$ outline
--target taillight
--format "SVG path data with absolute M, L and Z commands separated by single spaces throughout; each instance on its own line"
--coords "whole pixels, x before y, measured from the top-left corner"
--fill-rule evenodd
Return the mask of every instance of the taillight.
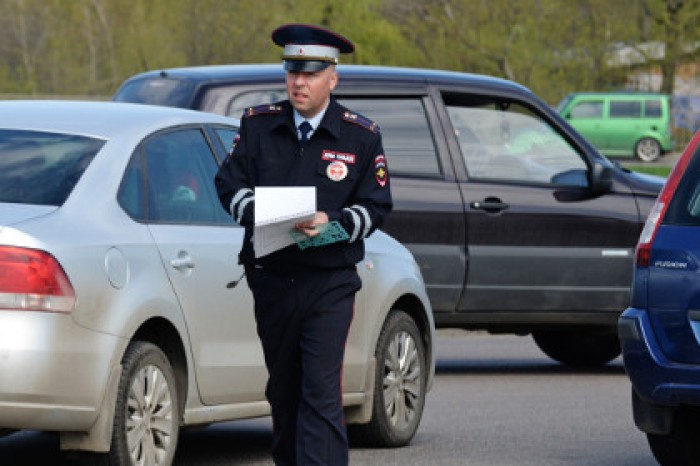
M 9 309 L 60 312 L 71 312 L 75 303 L 75 296 L 73 288 L 63 269 L 52 255 L 44 251 L 15 247 L 0 247 L 0 309 Z
M 670 174 L 665 184 L 649 214 L 646 221 L 638 242 L 636 250 L 636 265 L 642 267 L 648 267 L 650 263 L 651 247 L 659 225 L 686 169 L 689 163 L 696 151 L 700 142 L 700 133 L 697 133 L 685 149 L 683 153 Z

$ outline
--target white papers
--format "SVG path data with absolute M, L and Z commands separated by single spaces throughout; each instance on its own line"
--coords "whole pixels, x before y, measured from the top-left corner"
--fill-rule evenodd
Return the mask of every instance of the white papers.
M 253 238 L 256 257 L 261 257 L 295 243 L 290 233 L 296 223 L 313 219 L 316 212 L 316 187 L 255 187 L 254 215 L 255 223 Z

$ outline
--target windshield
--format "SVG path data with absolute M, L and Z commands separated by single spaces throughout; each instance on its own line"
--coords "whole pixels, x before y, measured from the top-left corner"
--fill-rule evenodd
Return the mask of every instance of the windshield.
M 567 95 L 561 100 L 555 108 L 557 112 L 561 114 L 568 104 L 573 98 L 573 96 L 571 95 Z
M 148 104 L 184 108 L 189 108 L 190 100 L 193 94 L 193 86 L 190 82 L 174 79 L 155 78 L 157 79 L 140 79 L 128 82 L 114 95 L 113 100 L 119 102 L 124 102 Z
M 0 129 L 0 202 L 61 206 L 66 199 L 95 155 L 104 144 L 103 140 L 73 135 L 50 133 L 44 132 Z

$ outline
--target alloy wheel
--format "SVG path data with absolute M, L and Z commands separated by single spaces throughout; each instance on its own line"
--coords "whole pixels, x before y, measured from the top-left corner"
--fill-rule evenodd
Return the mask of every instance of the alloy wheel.
M 146 466 L 162 464 L 171 448 L 171 443 L 173 439 L 173 422 L 172 397 L 168 381 L 164 373 L 154 365 L 148 365 L 141 368 L 135 375 L 129 392 L 127 404 L 126 435 L 128 450 L 134 465 L 142 465 Z
M 383 386 L 385 407 L 388 419 L 395 428 L 405 429 L 416 415 L 421 394 L 421 366 L 420 355 L 413 338 L 408 332 L 402 331 L 395 335 L 388 348 L 385 360 L 385 373 Z

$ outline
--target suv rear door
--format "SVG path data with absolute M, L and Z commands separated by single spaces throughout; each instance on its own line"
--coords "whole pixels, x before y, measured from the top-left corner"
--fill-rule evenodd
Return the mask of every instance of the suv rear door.
M 432 306 L 434 311 L 454 311 L 461 297 L 466 273 L 466 246 L 464 206 L 445 142 L 445 135 L 439 125 L 435 107 L 424 85 L 372 86 L 370 94 L 365 86 L 341 83 L 334 93 L 340 103 L 380 124 L 384 148 L 390 168 L 394 209 L 383 229 L 402 243 L 412 252 L 421 269 Z

